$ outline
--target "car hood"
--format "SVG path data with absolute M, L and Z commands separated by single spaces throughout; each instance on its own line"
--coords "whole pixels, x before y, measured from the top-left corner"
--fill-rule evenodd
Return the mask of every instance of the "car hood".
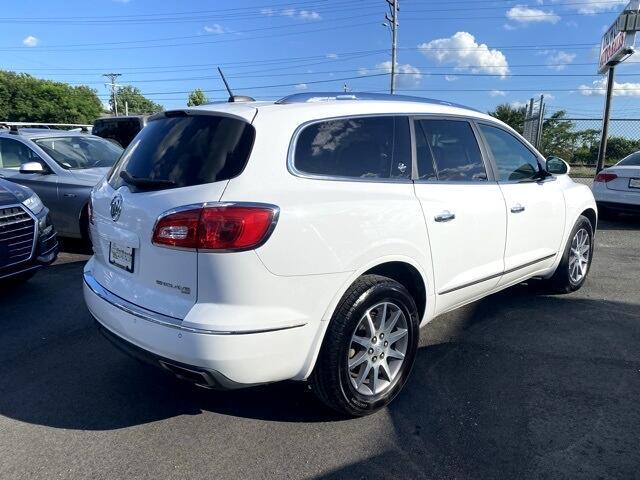
M 70 171 L 75 178 L 81 181 L 85 184 L 89 186 L 94 186 L 110 171 L 110 167 L 99 167 L 95 168 L 91 168 L 79 170 L 72 170 Z
M 32 195 L 32 191 L 24 187 L 14 183 L 0 179 L 0 206 L 12 204 L 21 203 Z

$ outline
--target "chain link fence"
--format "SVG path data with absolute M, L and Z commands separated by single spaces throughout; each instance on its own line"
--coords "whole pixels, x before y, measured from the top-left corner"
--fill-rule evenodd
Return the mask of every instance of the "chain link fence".
M 574 167 L 586 169 L 595 169 L 597 161 L 602 125 L 602 119 L 582 119 L 556 118 L 552 116 L 545 119 L 543 126 L 540 150 L 546 156 L 554 155 L 564 159 Z M 640 151 L 640 119 L 611 119 L 606 156 L 606 165 L 612 165 L 633 152 Z

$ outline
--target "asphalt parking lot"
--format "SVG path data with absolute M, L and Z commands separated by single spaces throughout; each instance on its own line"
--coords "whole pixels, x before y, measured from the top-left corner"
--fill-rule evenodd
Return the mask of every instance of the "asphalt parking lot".
M 65 253 L 51 269 L 40 273 L 26 285 L 0 293 L 0 479 L 237 478 L 637 478 L 640 465 L 638 442 L 640 423 L 640 218 L 625 217 L 601 224 L 591 274 L 583 290 L 567 296 L 547 296 L 534 285 L 519 286 L 442 317 L 424 328 L 416 366 L 404 391 L 389 408 L 369 418 L 350 420 L 336 418 L 299 385 L 287 383 L 227 393 L 204 391 L 185 385 L 120 353 L 97 333 L 81 296 L 81 271 L 87 256 Z

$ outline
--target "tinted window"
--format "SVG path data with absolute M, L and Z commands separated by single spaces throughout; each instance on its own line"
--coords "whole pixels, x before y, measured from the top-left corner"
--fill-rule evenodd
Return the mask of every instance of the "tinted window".
M 15 140 L 4 138 L 0 138 L 0 168 L 19 169 L 24 163 L 33 162 L 38 162 L 45 165 L 37 154 L 27 146 L 22 143 Z
M 64 137 L 41 138 L 33 141 L 41 148 L 59 165 L 66 169 L 82 169 L 100 167 L 112 167 L 123 152 L 122 148 L 106 140 L 94 137 L 70 136 Z
M 131 142 L 143 127 L 141 118 L 119 118 L 117 119 L 100 119 L 95 121 L 92 133 L 95 135 L 118 142 L 122 147 L 126 148 Z
M 131 177 L 169 183 L 174 187 L 183 187 L 216 182 L 232 178 L 240 174 L 246 165 L 252 148 L 255 135 L 254 128 L 244 121 L 232 118 L 208 115 L 191 115 L 164 117 L 150 121 L 125 151 L 120 160 L 110 175 L 109 182 L 116 189 L 124 183 L 120 176 L 121 171 L 126 171 Z
M 416 124 L 416 143 L 418 159 L 419 178 L 424 180 L 435 179 L 442 181 L 487 181 L 487 175 L 481 152 L 470 124 L 466 121 L 448 120 L 418 120 Z
M 640 152 L 639 152 L 632 154 L 622 160 L 618 163 L 618 165 L 623 166 L 640 166 Z
M 504 181 L 515 181 L 532 179 L 538 175 L 540 168 L 537 158 L 521 141 L 511 134 L 499 128 L 481 124 L 480 128 L 493 155 L 498 171 L 498 179 Z
M 316 175 L 370 179 L 411 178 L 411 158 L 409 125 L 407 117 L 368 117 L 331 120 L 310 125 L 301 132 L 297 140 L 294 158 L 295 167 L 300 172 Z

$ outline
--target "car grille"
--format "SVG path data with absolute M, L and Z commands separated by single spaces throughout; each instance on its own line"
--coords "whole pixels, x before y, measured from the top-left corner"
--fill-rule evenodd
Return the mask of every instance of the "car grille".
M 21 207 L 16 207 L 0 208 L 0 268 L 22 262 L 30 259 L 32 255 L 36 232 L 36 225 L 34 219 Z

